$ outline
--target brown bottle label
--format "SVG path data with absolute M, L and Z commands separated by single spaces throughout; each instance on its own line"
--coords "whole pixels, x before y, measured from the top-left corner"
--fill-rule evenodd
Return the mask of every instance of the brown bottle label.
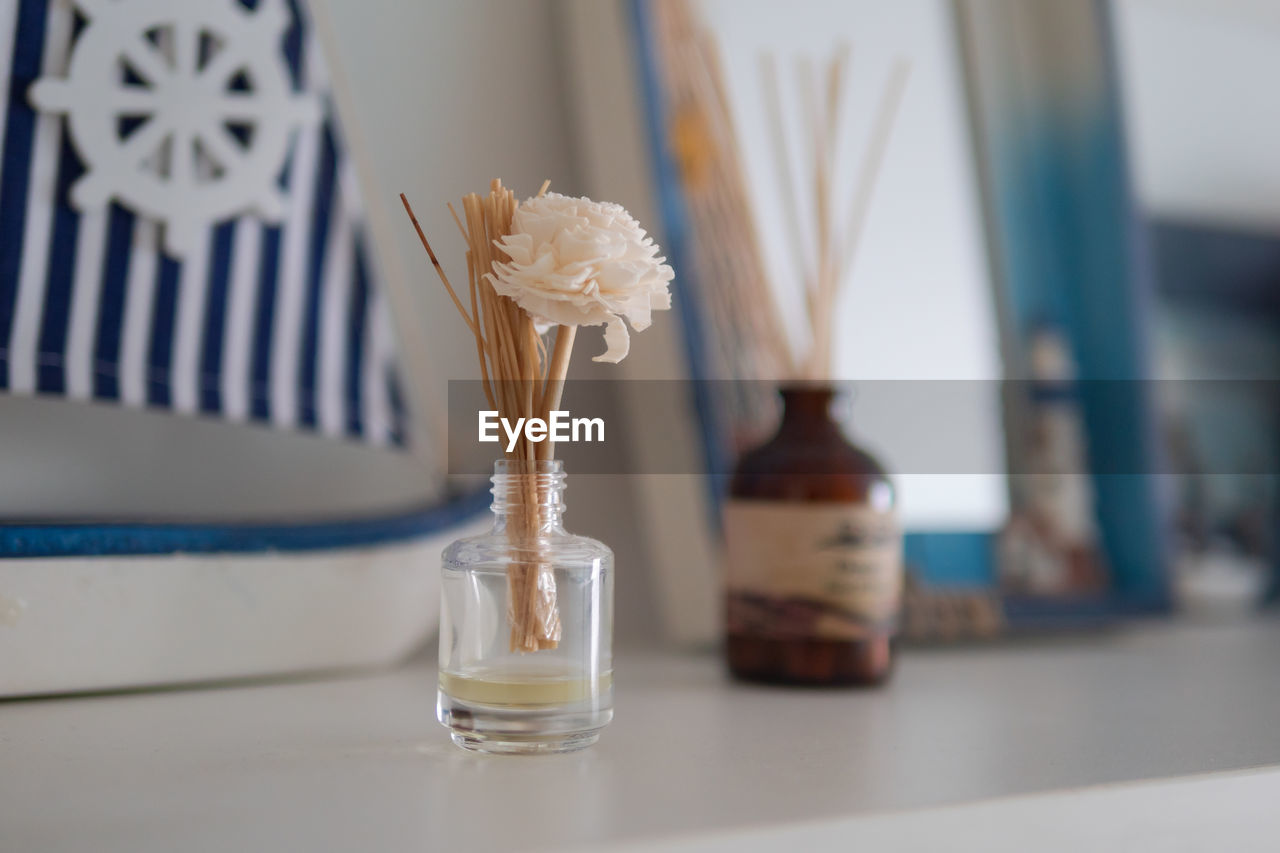
M 727 550 L 728 629 L 730 634 L 857 640 L 895 627 L 903 593 L 902 540 L 895 513 L 860 504 L 729 500 L 724 513 Z

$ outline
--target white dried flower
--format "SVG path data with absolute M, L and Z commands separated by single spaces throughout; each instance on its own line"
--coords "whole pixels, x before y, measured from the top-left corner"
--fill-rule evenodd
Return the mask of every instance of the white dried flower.
M 510 297 L 536 320 L 563 325 L 605 325 L 606 352 L 592 360 L 617 363 L 629 352 L 629 335 L 624 319 L 638 332 L 650 326 L 652 311 L 670 309 L 671 302 L 668 287 L 675 273 L 658 254 L 659 248 L 635 219 L 620 205 L 549 193 L 521 203 L 514 214 L 511 233 L 496 243 L 511 258 L 509 263 L 496 262 L 489 278 L 498 294 Z

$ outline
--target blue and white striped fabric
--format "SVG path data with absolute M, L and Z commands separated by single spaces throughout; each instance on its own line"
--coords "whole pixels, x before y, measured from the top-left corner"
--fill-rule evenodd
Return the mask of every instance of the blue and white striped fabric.
M 381 444 L 403 445 L 407 426 L 389 310 L 365 233 L 358 185 L 328 93 L 325 59 L 304 10 L 289 0 L 290 24 L 281 43 L 296 89 L 322 94 L 324 118 L 301 129 L 279 181 L 287 201 L 284 220 L 272 225 L 250 214 L 213 225 L 181 261 L 163 251 L 157 224 L 115 204 L 81 213 L 68 203 L 68 188 L 85 170 L 68 138 L 63 116 L 33 111 L 26 93 L 36 78 L 64 76 L 74 40 L 85 23 L 69 0 L 0 0 L 0 359 L 0 388 L 10 393 L 58 395 L 75 400 L 98 400 L 315 432 Z M 259 0 L 199 0 L 256 6 Z M 99 10 L 127 0 L 94 3 Z

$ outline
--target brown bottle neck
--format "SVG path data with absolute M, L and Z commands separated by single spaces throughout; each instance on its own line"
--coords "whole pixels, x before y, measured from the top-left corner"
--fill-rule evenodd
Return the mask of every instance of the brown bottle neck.
M 784 386 L 780 390 L 784 405 L 782 420 L 779 429 L 779 434 L 790 437 L 819 438 L 837 437 L 842 434 L 839 425 L 832 416 L 832 404 L 837 394 L 835 388 L 819 386 Z

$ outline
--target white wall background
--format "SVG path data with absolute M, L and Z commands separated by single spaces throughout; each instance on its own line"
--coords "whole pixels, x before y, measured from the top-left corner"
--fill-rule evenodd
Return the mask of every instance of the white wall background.
M 895 56 L 903 55 L 912 63 L 912 71 L 873 202 L 865 236 L 842 304 L 836 373 L 841 378 L 997 378 L 1001 375 L 987 262 L 964 104 L 960 61 L 946 0 L 899 0 L 891 5 L 873 0 L 793 0 L 784 4 L 761 0 L 703 0 L 698 5 L 721 46 L 763 234 L 779 238 L 765 240 L 772 277 L 794 308 L 799 309 L 797 266 L 789 250 L 782 193 L 775 176 L 765 100 L 760 91 L 759 58 L 765 50 L 777 54 L 784 100 L 792 102 L 787 122 L 792 153 L 798 151 L 802 121 L 793 65 L 802 56 L 825 62 L 843 41 L 853 48 L 837 171 L 831 183 L 840 222 L 852 199 L 854 173 L 863 156 L 875 107 Z
M 1144 205 L 1155 215 L 1274 229 L 1280 226 L 1280 3 L 1275 0 L 1115 0 L 1114 8 L 1130 146 L 1138 191 Z
M 442 379 L 479 377 L 475 359 L 457 356 L 474 348 L 470 336 L 433 272 L 397 198 L 405 191 L 453 282 L 465 284 L 464 244 L 444 204 L 473 191 L 485 191 L 491 178 L 499 177 L 519 193 L 532 194 L 546 178 L 561 192 L 578 192 L 557 62 L 557 36 L 551 21 L 551 0 L 433 0 L 424 3 L 399 0 L 321 0 L 332 23 L 342 69 L 350 88 L 352 113 L 346 124 L 356 126 L 374 184 L 365 190 L 369 205 L 389 215 L 389 231 L 397 252 L 387 260 L 408 276 L 431 323 L 429 345 Z

